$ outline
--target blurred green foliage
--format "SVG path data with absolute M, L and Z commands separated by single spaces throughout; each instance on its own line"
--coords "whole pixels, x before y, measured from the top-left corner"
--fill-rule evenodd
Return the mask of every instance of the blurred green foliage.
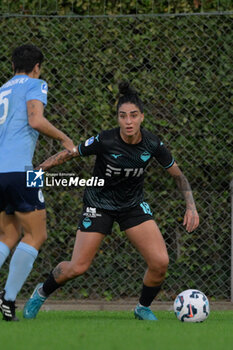
M 222 11 L 233 11 L 233 5 L 231 0 L 163 0 L 159 1 L 151 0 L 89 0 L 49 0 L 45 1 L 37 0 L 22 0 L 16 1 L 10 0 L 0 0 L 0 9 L 2 13 L 40 14 L 57 15 L 78 15 L 82 16 L 95 15 L 126 15 L 139 14 L 180 13 Z

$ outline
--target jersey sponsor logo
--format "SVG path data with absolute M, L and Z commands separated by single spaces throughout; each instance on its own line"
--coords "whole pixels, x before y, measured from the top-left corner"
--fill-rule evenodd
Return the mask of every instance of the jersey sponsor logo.
M 86 211 L 83 215 L 89 218 L 89 217 L 96 218 L 96 217 L 100 217 L 103 215 L 96 212 L 96 208 L 94 207 L 88 207 L 87 206 Z
M 87 216 L 82 222 L 83 225 L 86 229 L 92 225 L 92 222 Z
M 48 86 L 47 83 L 42 83 L 41 88 L 42 93 L 47 94 L 48 90 Z
M 95 139 L 93 135 L 92 137 L 86 140 L 85 142 L 85 146 L 87 146 L 91 145 L 94 141 Z
M 17 84 L 23 84 L 30 78 L 18 78 L 16 79 L 12 79 L 3 85 L 1 88 L 7 88 L 13 86 Z
M 107 164 L 105 175 L 109 177 L 117 175 L 122 175 L 126 177 L 132 176 L 133 177 L 138 177 L 142 175 L 144 170 L 143 168 L 120 168 L 112 167 L 111 165 Z
M 140 157 L 140 158 L 145 162 L 149 159 L 151 158 L 151 154 L 148 152 L 146 151 L 142 153 Z
M 40 170 L 29 170 L 27 171 L 26 182 L 26 187 L 33 187 L 37 188 L 39 187 L 43 187 L 44 183 L 44 173 L 41 168 Z
M 123 155 L 121 154 L 111 154 L 112 157 L 116 159 L 121 156 Z
M 88 213 L 96 214 L 96 208 L 94 207 L 87 207 L 86 210 L 87 214 Z
M 117 168 L 113 167 L 108 164 L 107 165 L 105 175 L 109 177 L 111 177 L 113 175 L 120 175 L 121 173 L 121 168 Z

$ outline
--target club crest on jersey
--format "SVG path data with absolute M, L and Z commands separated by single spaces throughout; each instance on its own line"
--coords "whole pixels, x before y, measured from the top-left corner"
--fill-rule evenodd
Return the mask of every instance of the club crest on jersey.
M 146 151 L 142 153 L 140 157 L 145 163 L 149 158 L 150 160 L 151 154 L 149 152 Z
M 42 93 L 47 94 L 48 90 L 48 86 L 47 83 L 42 83 L 41 88 Z
M 86 140 L 85 142 L 85 146 L 87 146 L 91 145 L 94 141 L 94 140 L 95 139 L 93 135 L 92 137 Z

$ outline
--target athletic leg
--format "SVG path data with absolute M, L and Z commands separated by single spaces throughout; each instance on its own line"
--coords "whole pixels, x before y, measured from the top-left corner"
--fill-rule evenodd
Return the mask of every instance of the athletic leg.
M 10 252 L 10 251 L 17 243 L 20 237 L 21 230 L 20 225 L 15 215 L 6 215 L 5 211 L 0 213 L 0 267 L 2 266 Z M 10 301 L 5 299 L 5 289 L 0 294 L 0 310 L 3 315 L 3 319 L 7 321 L 18 321 L 18 319 L 15 315 L 15 301 Z
M 141 294 L 139 301 L 142 306 L 147 308 L 146 311 L 160 290 L 161 285 L 165 277 L 166 272 L 169 261 L 168 255 L 165 243 L 160 231 L 156 224 L 152 219 L 141 224 L 126 230 L 127 236 L 133 244 L 138 250 L 144 258 L 148 266 L 144 276 L 143 282 L 143 286 Z
M 15 316 L 15 299 L 31 271 L 35 260 L 38 254 L 38 250 L 47 237 L 46 226 L 46 211 L 43 209 L 25 213 L 23 212 L 15 212 L 15 216 L 21 227 L 23 228 L 24 236 L 17 246 L 10 262 L 8 277 L 0 300 L 1 308 L 3 315 L 3 319 L 7 321 L 19 321 Z M 2 229 L 4 233 L 10 231 L 9 219 L 6 214 L 3 214 L 2 219 Z
M 87 271 L 91 264 L 102 241 L 105 235 L 97 232 L 83 232 L 78 230 L 76 235 L 76 239 L 72 255 L 71 261 L 64 261 L 58 264 L 45 282 L 43 286 L 43 291 L 46 295 L 50 295 L 54 291 L 54 287 L 50 285 L 50 278 L 56 282 L 57 286 L 63 285 L 69 280 L 81 275 Z
M 127 237 L 129 238 L 132 243 L 138 250 L 144 258 L 146 262 L 148 267 L 144 276 L 143 283 L 149 287 L 153 287 L 161 285 L 165 277 L 169 261 L 169 259 L 165 243 L 161 233 L 157 225 L 153 220 L 149 220 L 139 225 L 126 230 Z
M 15 215 L 6 215 L 6 213 L 1 211 L 0 216 L 0 268 L 2 266 L 9 254 L 11 249 L 16 245 L 20 237 L 21 230 L 20 229 L 20 225 Z
M 39 310 L 46 298 L 58 288 L 63 285 L 69 280 L 81 275 L 89 268 L 105 235 L 97 232 L 83 232 L 78 229 L 72 256 L 71 261 L 64 261 L 58 264 L 55 268 L 50 274 L 47 279 L 43 284 L 38 284 L 33 293 L 31 297 L 25 305 L 24 310 L 24 317 L 28 319 L 35 318 Z
M 46 219 L 46 210 L 44 209 L 40 209 L 42 210 L 37 210 L 29 212 L 15 212 L 15 214 L 18 219 L 18 220 L 23 228 L 24 234 L 24 236 L 21 241 L 33 247 L 37 250 L 38 250 L 47 238 Z
M 10 262 L 8 278 L 5 287 L 5 300 L 11 301 L 15 301 L 17 295 L 26 280 L 32 269 L 35 260 L 38 254 L 38 250 L 46 238 L 46 214 L 45 209 L 25 213 L 15 212 L 15 216 L 20 223 L 23 228 L 24 232 L 24 236 L 17 246 L 13 255 Z M 7 219 L 5 218 L 2 223 L 7 222 Z M 5 224 L 3 224 L 3 228 L 5 231 Z

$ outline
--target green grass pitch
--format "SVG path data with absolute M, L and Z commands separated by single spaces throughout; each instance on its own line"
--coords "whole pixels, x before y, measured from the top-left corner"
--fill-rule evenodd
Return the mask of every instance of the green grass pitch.
M 233 311 L 212 311 L 208 319 L 202 323 L 182 323 L 176 319 L 172 312 L 164 311 L 155 312 L 160 321 L 156 322 L 143 321 L 135 320 L 132 312 L 88 311 L 41 311 L 35 320 L 24 320 L 20 311 L 16 314 L 20 318 L 20 322 L 8 322 L 0 321 L 0 349 L 5 350 L 73 350 L 77 349 L 84 350 L 197 350 L 233 350 Z

